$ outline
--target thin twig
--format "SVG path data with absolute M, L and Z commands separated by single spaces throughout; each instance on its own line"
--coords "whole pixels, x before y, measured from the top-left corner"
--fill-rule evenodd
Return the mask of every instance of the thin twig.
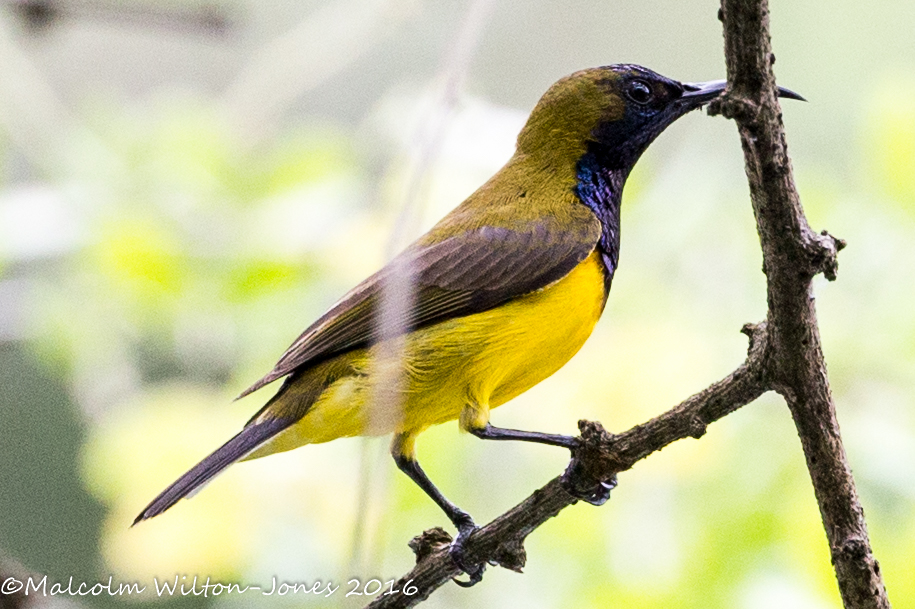
M 871 550 L 865 520 L 841 440 L 821 346 L 812 289 L 812 278 L 822 271 L 828 279 L 834 279 L 837 267 L 836 254 L 845 244 L 824 232 L 818 235 L 809 228 L 794 183 L 775 85 L 767 0 L 722 0 L 720 17 L 723 22 L 729 90 L 710 109 L 736 120 L 743 146 L 747 176 L 763 254 L 769 301 L 768 322 L 772 359 L 767 366 L 773 388 L 785 398 L 798 430 L 829 544 L 840 592 L 846 609 L 890 607 L 876 559 Z
M 393 258 L 392 265 L 403 266 L 395 254 L 406 247 L 419 233 L 429 178 L 438 158 L 461 95 L 473 56 L 485 28 L 494 0 L 472 0 L 456 38 L 447 51 L 435 80 L 438 86 L 427 114 L 421 122 L 411 151 L 400 209 L 387 245 L 387 258 Z M 405 344 L 403 336 L 405 318 L 400 312 L 412 309 L 415 289 L 412 280 L 412 269 L 404 267 L 392 273 L 384 285 L 378 317 L 381 335 L 389 338 L 380 343 L 378 361 L 403 362 Z M 382 367 L 377 372 L 383 380 L 375 385 L 384 389 L 372 397 L 369 421 L 374 417 L 387 418 L 384 414 L 401 410 L 403 371 L 400 366 Z M 380 501 L 370 500 L 373 487 L 369 478 L 361 475 L 356 528 L 351 563 L 355 565 L 367 528 L 364 524 L 369 508 Z M 363 472 L 369 471 L 367 460 L 377 460 L 381 456 L 369 438 L 365 439 L 362 452 Z

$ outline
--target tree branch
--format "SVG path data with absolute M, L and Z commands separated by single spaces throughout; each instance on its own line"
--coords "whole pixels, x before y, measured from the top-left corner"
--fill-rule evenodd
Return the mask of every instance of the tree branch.
M 845 244 L 824 232 L 818 235 L 809 228 L 794 184 L 772 66 L 775 59 L 770 46 L 768 0 L 722 0 L 719 16 L 723 22 L 729 89 L 709 110 L 736 120 L 744 152 L 746 169 L 763 255 L 769 305 L 768 322 L 772 359 L 767 365 L 772 387 L 785 398 L 797 428 L 825 528 L 844 606 L 848 609 L 890 607 L 879 569 L 871 550 L 865 520 L 841 440 L 820 341 L 812 289 L 812 278 L 821 271 L 831 280 L 836 278 L 836 254 Z
M 488 562 L 519 571 L 525 562 L 524 540 L 533 530 L 577 500 L 565 488 L 588 488 L 632 467 L 638 461 L 679 439 L 702 436 L 708 424 L 755 400 L 766 391 L 775 390 L 784 397 L 796 424 L 827 535 L 840 592 L 846 609 L 889 609 L 889 604 L 876 560 L 871 551 L 863 513 L 843 448 L 821 348 L 812 290 L 812 278 L 820 272 L 833 281 L 837 270 L 837 253 L 845 244 L 824 232 L 816 235 L 808 226 L 793 179 L 773 74 L 767 0 L 723 0 L 719 17 L 724 23 L 729 90 L 711 105 L 710 112 L 736 120 L 743 147 L 753 209 L 763 254 L 768 300 L 767 322 L 743 328 L 751 339 L 747 360 L 729 376 L 658 417 L 618 435 L 608 434 L 598 423 L 580 422 L 582 443 L 565 473 L 535 492 L 523 502 L 473 534 L 464 546 L 467 562 Z M 417 566 L 395 584 L 398 593 L 379 596 L 368 607 L 377 608 L 413 607 L 460 572 L 448 554 L 451 537 L 441 529 L 432 529 L 410 542 L 417 555 Z
M 662 415 L 618 435 L 610 435 L 597 423 L 580 421 L 582 446 L 576 453 L 565 474 L 552 480 L 521 503 L 473 534 L 464 547 L 468 562 L 489 562 L 520 572 L 525 563 L 524 540 L 531 532 L 577 500 L 566 491 L 567 485 L 590 487 L 597 481 L 612 479 L 616 473 L 630 469 L 636 462 L 678 440 L 688 437 L 700 438 L 705 432 L 707 425 L 751 402 L 765 392 L 764 363 L 768 358 L 768 333 L 765 324 L 745 326 L 743 330 L 751 339 L 747 360 L 729 376 L 696 394 Z M 412 607 L 424 600 L 436 589 L 461 573 L 448 554 L 451 537 L 442 529 L 436 528 L 425 532 L 409 544 L 417 555 L 417 566 L 397 581 L 393 588 L 401 593 L 380 596 L 367 606 L 373 609 L 388 609 Z M 413 594 L 403 594 L 404 590 L 412 590 L 411 586 L 417 587 Z

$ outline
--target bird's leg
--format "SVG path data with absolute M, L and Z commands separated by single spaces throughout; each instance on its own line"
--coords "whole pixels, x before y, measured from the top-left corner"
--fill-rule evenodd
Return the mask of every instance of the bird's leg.
M 478 438 L 490 440 L 514 440 L 532 442 L 567 448 L 573 453 L 573 461 L 563 478 L 566 490 L 575 497 L 590 504 L 599 506 L 604 504 L 610 497 L 610 492 L 617 484 L 615 477 L 606 481 L 598 481 L 596 485 L 592 484 L 584 486 L 575 483 L 579 477 L 575 475 L 578 468 L 574 467 L 576 463 L 576 451 L 581 445 L 580 438 L 556 434 L 509 429 L 496 427 L 487 422 L 481 426 L 468 426 L 467 430 Z
M 455 583 L 464 587 L 470 587 L 482 580 L 485 564 L 467 564 L 464 557 L 464 544 L 471 534 L 479 528 L 468 513 L 462 510 L 444 496 L 423 471 L 415 457 L 414 444 L 414 438 L 408 434 L 397 434 L 394 438 L 391 451 L 395 462 L 400 470 L 408 476 L 442 509 L 458 531 L 458 535 L 451 545 L 450 554 L 455 564 L 469 576 L 469 581 L 462 581 L 455 578 Z
M 562 447 L 574 451 L 579 445 L 579 441 L 576 437 L 557 434 L 548 434 L 540 432 L 525 431 L 496 427 L 487 422 L 481 427 L 471 427 L 467 430 L 477 437 L 482 439 L 493 440 L 514 440 L 532 442 Z

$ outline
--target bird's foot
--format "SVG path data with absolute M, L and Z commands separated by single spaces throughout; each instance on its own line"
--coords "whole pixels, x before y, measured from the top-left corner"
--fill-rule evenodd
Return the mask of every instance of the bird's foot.
M 589 485 L 583 485 L 581 480 L 573 480 L 571 476 L 564 475 L 562 479 L 565 490 L 578 500 L 584 501 L 592 505 L 601 506 L 609 500 L 611 491 L 617 486 L 617 479 L 615 475 L 611 478 L 605 481 L 599 481 L 595 484 Z
M 455 565 L 468 575 L 468 580 L 464 581 L 453 577 L 453 581 L 460 586 L 465 587 L 472 587 L 482 580 L 485 567 L 485 563 L 469 563 L 466 557 L 464 546 L 467 540 L 473 533 L 479 529 L 470 516 L 466 514 L 466 518 L 462 518 L 457 522 L 453 523 L 458 527 L 458 534 L 456 538 L 452 543 L 450 549 L 450 555 Z
M 611 436 L 599 424 L 586 421 L 579 421 L 581 436 L 576 438 L 576 446 L 572 448 L 572 460 L 561 478 L 562 485 L 571 496 L 596 506 L 602 505 L 609 500 L 611 490 L 617 486 L 616 473 L 608 474 L 608 462 L 612 463 L 614 455 L 606 453 L 605 445 Z

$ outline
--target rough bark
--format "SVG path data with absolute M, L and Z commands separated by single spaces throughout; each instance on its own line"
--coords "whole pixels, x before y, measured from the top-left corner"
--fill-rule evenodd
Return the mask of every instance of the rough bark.
M 794 182 L 772 67 L 775 58 L 770 45 L 768 0 L 722 0 L 720 17 L 724 25 L 725 49 L 729 89 L 710 109 L 737 121 L 767 277 L 768 325 L 772 359 L 766 366 L 769 386 L 785 397 L 798 431 L 822 517 L 843 602 L 846 608 L 888 608 L 889 604 L 877 562 L 871 550 L 865 520 L 841 440 L 819 336 L 812 286 L 813 277 L 822 271 L 828 279 L 836 279 L 836 254 L 845 244 L 824 232 L 818 235 L 808 227 Z

